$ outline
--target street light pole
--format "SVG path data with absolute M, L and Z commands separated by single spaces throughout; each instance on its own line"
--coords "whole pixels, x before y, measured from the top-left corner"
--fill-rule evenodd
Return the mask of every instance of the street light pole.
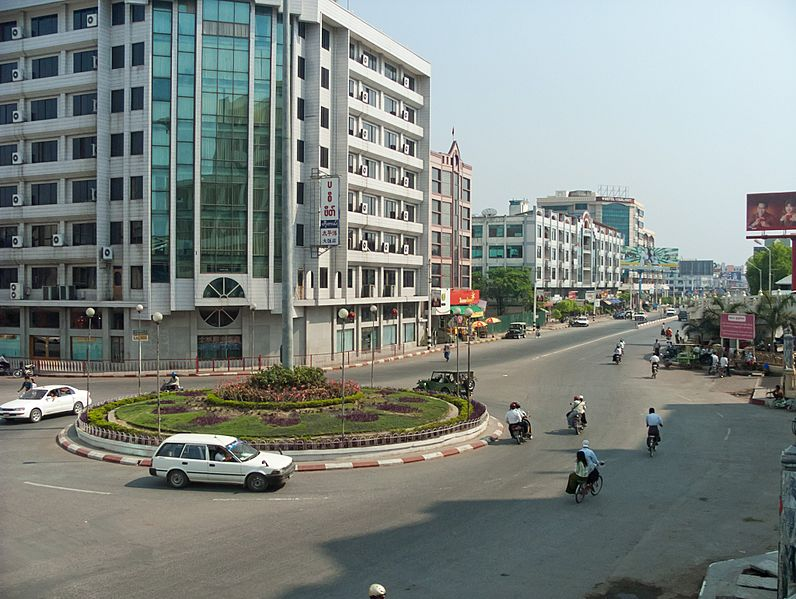
M 158 435 L 161 435 L 161 410 L 160 387 L 159 377 L 160 373 L 160 324 L 163 319 L 163 315 L 159 312 L 155 312 L 152 316 L 152 320 L 156 323 L 156 378 L 157 400 L 157 415 Z
M 758 240 L 754 242 L 768 252 L 769 256 L 768 265 L 768 289 L 769 293 L 772 293 L 772 260 L 773 256 L 770 248 L 763 243 Z M 762 269 L 761 271 L 761 288 L 762 286 Z
M 372 353 L 370 379 L 370 387 L 373 388 L 374 384 L 374 374 L 375 352 L 375 340 L 377 316 L 378 309 L 376 305 L 371 305 L 369 309 L 371 316 L 372 325 L 370 339 Z
M 757 270 L 758 270 L 759 274 L 759 280 L 758 295 L 762 295 L 762 269 L 761 269 L 749 261 L 747 263 L 747 267 L 751 266 Z
M 143 305 L 139 304 L 135 307 L 138 314 L 138 321 L 139 331 L 136 336 L 138 340 L 138 396 L 140 397 L 142 393 L 141 385 L 142 367 L 142 350 L 140 328 L 141 330 L 141 315 L 144 309 Z
M 473 310 L 469 307 L 464 311 L 467 318 L 467 332 L 468 336 L 467 343 L 467 371 L 465 387 L 466 391 L 467 409 L 467 417 L 469 420 L 470 414 L 471 406 L 470 385 L 471 359 L 470 349 L 471 343 L 471 330 Z
M 345 405 L 344 401 L 345 397 L 345 322 L 349 315 L 349 312 L 347 308 L 340 308 L 337 313 L 337 315 L 341 321 L 341 354 L 342 358 L 341 363 L 341 411 L 342 433 L 343 437 L 345 434 Z
M 88 341 L 86 361 L 87 392 L 87 396 L 90 396 L 90 367 L 91 369 L 90 361 L 91 357 L 90 354 L 92 343 L 91 329 L 92 327 L 92 320 L 95 314 L 95 310 L 91 307 L 86 309 L 85 313 L 88 319 Z
M 254 347 L 255 341 L 255 316 L 257 307 L 256 303 L 251 303 L 250 306 L 251 317 L 252 319 L 250 335 L 250 353 L 252 365 L 252 372 L 254 369 L 254 365 L 255 351 Z

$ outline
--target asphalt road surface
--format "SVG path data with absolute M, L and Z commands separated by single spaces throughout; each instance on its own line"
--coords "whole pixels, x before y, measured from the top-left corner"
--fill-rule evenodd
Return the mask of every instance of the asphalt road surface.
M 487 448 L 459 456 L 403 466 L 298 474 L 278 492 L 254 495 L 240 488 L 197 484 L 176 492 L 142 469 L 97 462 L 72 455 L 55 446 L 55 434 L 70 422 L 68 415 L 31 423 L 0 424 L 0 527 L 0 596 L 6 598 L 55 597 L 64 598 L 151 597 L 364 598 L 372 581 L 385 585 L 391 598 L 580 597 L 695 597 L 708 562 L 771 550 L 776 543 L 780 451 L 792 441 L 788 414 L 755 406 L 726 392 L 753 386 L 751 379 L 715 379 L 696 372 L 663 369 L 653 381 L 645 358 L 658 331 L 655 326 L 637 331 L 623 321 L 471 347 L 471 361 L 478 378 L 476 396 L 500 420 L 511 401 L 519 401 L 532 415 L 535 439 L 519 447 L 506 438 Z M 563 490 L 582 439 L 565 429 L 564 412 L 573 394 L 584 393 L 589 407 L 586 435 L 605 466 L 603 493 L 578 505 Z M 455 352 L 447 365 L 440 354 L 375 366 L 376 384 L 411 386 L 435 368 L 455 368 Z M 663 441 L 654 460 L 645 453 L 643 417 L 652 405 L 664 418 Z M 136 379 L 92 379 L 92 396 L 101 399 L 136 392 Z M 627 339 L 625 362 L 613 366 L 610 353 L 620 335 Z M 347 369 L 347 375 L 368 383 L 370 368 Z M 0 380 L 0 393 L 9 398 L 20 383 Z M 211 386 L 218 381 L 185 377 L 186 387 Z M 461 345 L 459 366 L 466 368 L 466 346 Z

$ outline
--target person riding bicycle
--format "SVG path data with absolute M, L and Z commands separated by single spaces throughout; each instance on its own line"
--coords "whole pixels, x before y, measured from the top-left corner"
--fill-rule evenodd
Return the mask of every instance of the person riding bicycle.
M 582 448 L 581 450 L 584 454 L 586 458 L 588 469 L 587 484 L 591 485 L 598 479 L 599 475 L 598 465 L 599 467 L 603 464 L 598 458 L 594 451 L 590 448 L 588 440 L 584 440 L 582 444 Z
M 525 411 L 521 409 L 519 402 L 511 402 L 510 408 L 506 414 L 506 421 L 510 428 L 512 425 L 520 425 L 522 429 L 523 435 L 530 435 L 530 422 Z
M 570 409 L 566 415 L 568 426 L 573 429 L 574 425 L 574 419 L 576 414 L 580 415 L 581 422 L 584 427 L 587 425 L 586 414 L 586 404 L 583 395 L 575 395 L 570 405 Z
M 647 446 L 649 447 L 653 437 L 658 445 L 661 441 L 660 429 L 663 426 L 661 417 L 655 413 L 655 408 L 650 407 L 648 414 L 646 417 L 647 435 Z
M 655 375 L 656 374 L 660 364 L 661 358 L 657 355 L 653 354 L 650 359 L 651 367 L 652 374 Z

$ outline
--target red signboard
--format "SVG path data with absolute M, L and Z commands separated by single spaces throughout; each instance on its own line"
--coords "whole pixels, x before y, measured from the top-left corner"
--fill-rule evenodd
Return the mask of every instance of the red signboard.
M 773 193 L 756 193 L 747 195 L 747 210 L 746 221 L 747 237 L 765 237 L 788 236 L 796 234 L 796 192 L 777 192 Z
M 745 340 L 750 341 L 755 339 L 755 316 L 751 314 L 722 313 L 720 317 L 720 337 L 727 339 Z
M 450 289 L 450 306 L 461 305 L 472 305 L 477 304 L 480 299 L 480 290 L 462 289 Z

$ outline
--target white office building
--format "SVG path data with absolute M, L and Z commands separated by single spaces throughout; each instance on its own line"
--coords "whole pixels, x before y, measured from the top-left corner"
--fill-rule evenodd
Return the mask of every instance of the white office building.
M 281 343 L 283 210 L 288 205 L 296 225 L 293 253 L 295 362 L 323 359 L 340 350 L 420 343 L 424 336 L 428 281 L 430 64 L 330 0 L 292 0 L 291 36 L 285 45 L 279 0 L 78 0 L 74 1 L 6 0 L 0 4 L 0 354 L 16 357 L 129 361 L 138 353 L 130 331 L 145 328 L 154 337 L 153 313 L 162 312 L 161 355 L 168 358 L 218 359 L 278 355 Z M 322 246 L 319 223 L 321 182 L 324 176 L 337 178 L 340 192 L 339 246 Z M 283 192 L 285 141 L 291 149 L 289 198 Z M 286 53 L 291 57 L 290 98 L 285 102 L 284 67 Z M 288 107 L 292 114 L 292 137 L 286 137 L 283 113 Z M 334 315 L 344 306 L 356 315 L 343 324 Z M 88 336 L 87 307 L 96 310 Z M 144 355 L 154 355 L 154 343 L 145 344 Z

